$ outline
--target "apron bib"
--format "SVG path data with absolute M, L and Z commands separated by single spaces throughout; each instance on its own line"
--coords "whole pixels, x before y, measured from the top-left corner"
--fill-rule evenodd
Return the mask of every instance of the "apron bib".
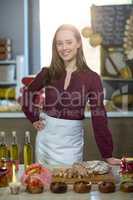
M 72 120 L 62 119 L 51 117 L 46 114 L 44 114 L 43 118 L 45 119 L 44 124 L 45 122 L 45 127 L 43 130 L 39 131 L 38 132 L 36 139 L 36 148 L 35 152 L 36 156 L 36 162 L 38 162 L 42 164 L 43 165 L 47 164 L 56 165 L 66 164 L 67 165 L 71 165 L 75 162 L 77 162 L 82 161 L 83 157 L 84 134 L 82 120 Z

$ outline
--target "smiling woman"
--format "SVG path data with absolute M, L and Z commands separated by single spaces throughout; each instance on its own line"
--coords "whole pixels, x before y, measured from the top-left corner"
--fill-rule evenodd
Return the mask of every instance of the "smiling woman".
M 44 67 L 27 88 L 27 97 L 28 105 L 24 104 L 22 108 L 26 116 L 33 124 L 33 125 L 38 131 L 36 139 L 36 161 L 45 165 L 45 163 L 50 164 L 66 164 L 70 165 L 75 162 L 82 161 L 83 157 L 84 135 L 83 123 L 85 106 L 89 100 L 91 110 L 92 122 L 96 141 L 102 156 L 105 160 L 111 164 L 117 164 L 121 161 L 112 157 L 113 146 L 111 134 L 107 126 L 107 117 L 103 102 L 103 89 L 99 75 L 87 66 L 83 51 L 81 37 L 77 28 L 72 25 L 64 24 L 59 26 L 54 35 L 52 45 L 52 57 L 49 68 Z M 45 88 L 45 104 L 43 104 L 42 113 L 35 106 L 35 97 L 38 91 Z M 64 89 L 64 84 L 68 83 L 65 91 Z

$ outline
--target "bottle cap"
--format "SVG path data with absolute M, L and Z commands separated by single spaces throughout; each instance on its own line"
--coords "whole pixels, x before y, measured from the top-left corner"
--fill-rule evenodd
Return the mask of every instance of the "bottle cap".
M 30 136 L 30 132 L 28 131 L 26 131 L 25 134 L 25 136 L 29 137 Z
M 12 136 L 15 136 L 16 138 L 16 131 L 12 131 Z
M 4 137 L 5 136 L 5 132 L 3 131 L 0 132 L 1 137 Z

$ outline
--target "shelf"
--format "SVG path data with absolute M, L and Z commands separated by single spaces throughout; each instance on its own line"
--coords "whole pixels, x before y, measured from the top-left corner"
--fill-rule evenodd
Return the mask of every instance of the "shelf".
M 102 77 L 100 78 L 104 81 L 119 81 L 128 82 L 132 82 L 133 80 L 133 79 L 129 79 L 115 78 L 106 77 Z
M 107 116 L 110 118 L 120 118 L 133 117 L 133 111 L 122 111 L 120 112 L 114 111 L 112 112 L 107 112 Z M 26 118 L 26 117 L 23 112 L 0 112 L 0 118 Z M 91 116 L 91 112 L 85 112 L 85 118 L 90 118 Z
M 0 65 L 5 64 L 16 64 L 16 60 L 0 60 Z
M 26 118 L 24 114 L 25 113 L 19 112 L 0 112 L 0 118 Z
M 118 118 L 121 117 L 119 118 L 129 117 L 133 117 L 133 111 L 114 111 L 110 112 L 107 112 L 107 116 L 110 117 Z M 85 112 L 85 116 L 86 118 L 90 118 L 91 116 L 91 112 Z
M 12 85 L 16 85 L 17 83 L 17 81 L 15 80 L 11 82 L 6 82 L 2 81 L 4 82 L 0 81 L 0 86 L 5 86 Z

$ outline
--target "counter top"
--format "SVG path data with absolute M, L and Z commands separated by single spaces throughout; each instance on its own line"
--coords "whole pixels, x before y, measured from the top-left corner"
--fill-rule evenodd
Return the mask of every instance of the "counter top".
M 26 191 L 20 191 L 22 192 L 18 195 L 11 195 L 8 187 L 4 188 L 0 188 L 0 199 L 3 200 L 41 200 L 79 200 L 123 200 L 132 200 L 133 198 L 133 193 L 126 193 L 119 191 L 119 181 L 117 181 L 116 188 L 116 192 L 108 194 L 104 194 L 99 192 L 97 188 L 97 185 L 93 185 L 92 189 L 90 193 L 82 194 L 77 193 L 73 192 L 72 187 L 73 186 L 68 187 L 68 189 L 67 193 L 63 194 L 56 194 L 52 193 L 49 191 L 44 191 L 43 193 L 39 194 L 31 194 L 24 192 Z M 116 177 L 118 174 L 118 167 L 113 167 L 113 172 L 115 175 Z M 21 176 L 22 170 L 22 166 L 21 169 L 21 173 L 18 175 Z
M 52 199 L 57 200 L 132 200 L 133 198 L 133 193 L 125 193 L 117 191 L 115 193 L 105 194 L 101 193 L 97 191 L 92 191 L 89 193 L 83 194 L 79 194 L 71 191 L 73 190 L 69 189 L 67 193 L 63 194 L 56 194 L 49 192 L 44 192 L 40 194 L 31 194 L 23 192 L 18 195 L 12 195 L 9 193 L 9 189 L 7 187 L 6 189 L 0 188 L 0 199 L 3 200 L 54 200 Z
M 121 117 L 122 118 L 129 117 L 133 117 L 133 111 L 122 111 L 118 112 L 115 111 L 111 112 L 107 112 L 108 117 L 111 118 L 117 118 Z M 25 113 L 19 112 L 0 112 L 0 118 L 26 118 L 24 114 Z M 91 117 L 91 113 L 89 112 L 85 112 L 85 118 L 89 118 Z

